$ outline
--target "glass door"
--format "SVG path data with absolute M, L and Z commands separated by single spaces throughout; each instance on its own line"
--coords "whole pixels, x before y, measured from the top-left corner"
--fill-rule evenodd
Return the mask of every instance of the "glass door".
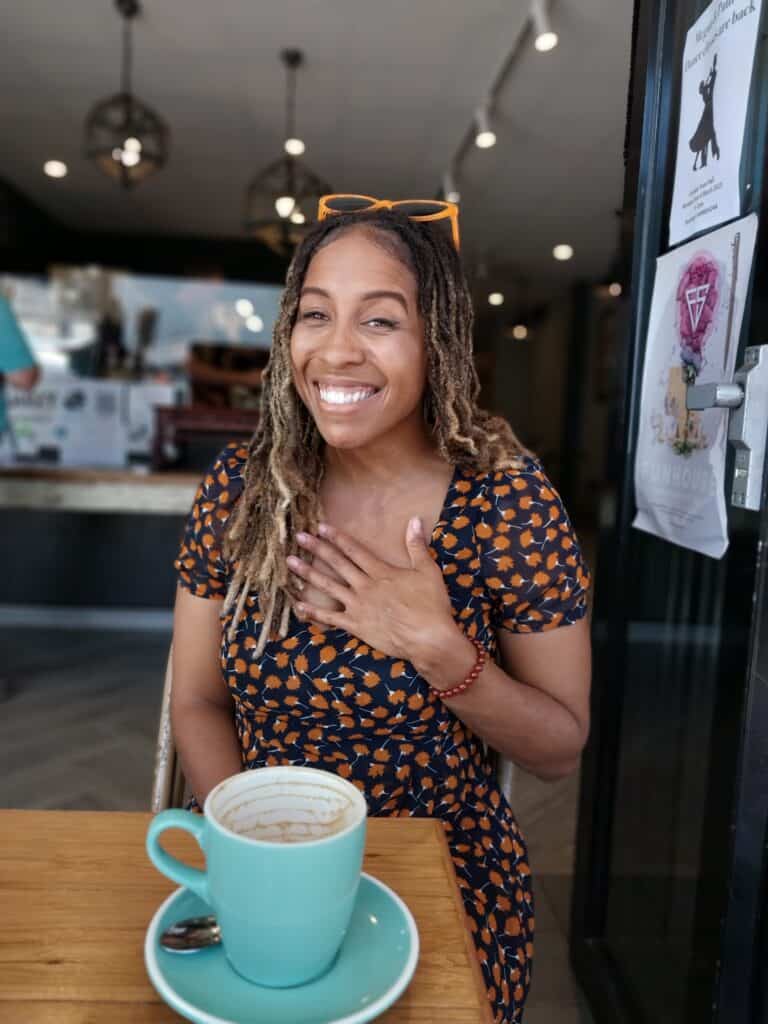
M 595 662 L 593 730 L 583 763 L 571 935 L 572 962 L 599 1024 L 690 1024 L 764 1021 L 762 976 L 764 972 L 764 856 L 768 819 L 768 611 L 764 600 L 768 531 L 765 492 L 760 513 L 728 507 L 729 550 L 721 560 L 706 557 L 630 527 L 635 512 L 633 476 L 643 358 L 656 258 L 669 250 L 667 234 L 675 160 L 683 46 L 688 30 L 709 5 L 693 0 L 637 0 L 629 118 L 624 223 L 631 226 L 632 288 L 624 389 L 618 412 L 622 423 L 610 464 L 616 466 L 615 503 L 603 519 L 599 543 L 594 628 Z M 764 9 L 751 89 L 741 173 L 742 216 L 753 211 L 759 215 L 758 241 L 737 360 L 742 366 L 746 345 L 768 344 L 768 197 L 763 183 L 768 115 L 768 60 Z M 756 5 L 747 0 L 723 0 L 733 17 Z M 733 475 L 733 454 L 729 447 L 726 481 L 728 496 Z

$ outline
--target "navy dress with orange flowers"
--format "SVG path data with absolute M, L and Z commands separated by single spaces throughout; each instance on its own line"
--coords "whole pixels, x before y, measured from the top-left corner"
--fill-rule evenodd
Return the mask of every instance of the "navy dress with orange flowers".
M 430 689 L 409 661 L 394 659 L 343 630 L 304 622 L 292 614 L 287 635 L 280 641 L 273 632 L 259 660 L 253 657 L 262 623 L 258 593 L 253 592 L 233 642 L 221 641 L 222 680 L 231 693 L 244 768 L 283 764 L 312 766 L 337 773 L 364 790 L 371 816 L 433 816 L 442 820 L 496 1023 L 518 1024 L 531 977 L 534 921 L 532 882 L 525 842 L 496 778 L 483 744 Z M 439 521 L 430 539 L 430 553 L 441 568 L 457 625 L 469 636 L 481 640 L 493 658 L 497 653 L 496 631 L 536 632 L 574 623 L 586 613 L 589 576 L 564 507 L 538 461 L 526 458 L 523 466 L 487 473 L 456 465 Z M 242 488 L 247 450 L 231 444 L 219 456 L 199 488 L 176 563 L 181 585 L 202 598 L 223 598 L 234 567 L 221 554 L 222 531 Z M 232 619 L 222 619 L 225 632 Z

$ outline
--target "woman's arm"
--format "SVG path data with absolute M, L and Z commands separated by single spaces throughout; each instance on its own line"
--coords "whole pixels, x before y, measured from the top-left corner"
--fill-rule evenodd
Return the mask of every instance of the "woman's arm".
M 183 587 L 178 586 L 174 615 L 171 705 L 171 722 L 174 739 L 185 775 L 199 804 L 203 803 L 210 790 L 223 779 L 238 773 L 242 769 L 241 752 L 233 721 L 233 706 L 223 678 L 220 663 L 221 631 L 221 600 L 196 597 Z
M 497 632 L 502 668 L 489 659 L 474 684 L 464 693 L 445 702 L 480 738 L 501 754 L 542 779 L 554 780 L 575 771 L 589 732 L 589 699 L 591 676 L 591 651 L 588 618 L 584 617 L 574 624 L 538 633 L 513 633 L 504 629 Z M 428 637 L 428 645 L 413 662 L 420 674 L 436 689 L 447 689 L 457 684 L 472 669 L 477 653 L 473 644 L 451 622 L 444 633 Z

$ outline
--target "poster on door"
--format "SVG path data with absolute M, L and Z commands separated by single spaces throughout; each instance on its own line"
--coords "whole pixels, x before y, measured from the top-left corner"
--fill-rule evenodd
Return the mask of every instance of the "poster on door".
M 729 381 L 733 375 L 745 303 L 749 285 L 757 227 L 757 216 L 752 214 L 660 257 L 657 261 L 643 372 L 637 451 L 634 472 L 637 513 L 632 526 L 713 558 L 721 558 L 728 546 L 725 474 L 728 410 L 720 408 L 688 412 L 686 405 L 687 386 Z
M 669 229 L 669 244 L 674 245 L 701 231 L 714 227 L 741 214 L 741 199 L 739 178 L 747 112 L 762 0 L 713 0 L 687 33 L 683 55 L 680 109 L 675 177 Z

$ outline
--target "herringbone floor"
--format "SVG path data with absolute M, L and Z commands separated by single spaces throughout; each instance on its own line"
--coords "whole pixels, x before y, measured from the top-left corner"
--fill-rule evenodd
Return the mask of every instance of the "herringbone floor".
M 0 628 L 0 807 L 55 809 L 147 810 L 149 806 L 156 730 L 169 637 L 162 630 L 141 633 L 35 628 Z M 537 932 L 535 977 L 524 1024 L 589 1024 L 590 1018 L 569 968 L 566 936 L 578 782 L 576 776 L 551 785 L 517 771 L 513 782 L 512 803 L 529 843 L 537 897 Z

